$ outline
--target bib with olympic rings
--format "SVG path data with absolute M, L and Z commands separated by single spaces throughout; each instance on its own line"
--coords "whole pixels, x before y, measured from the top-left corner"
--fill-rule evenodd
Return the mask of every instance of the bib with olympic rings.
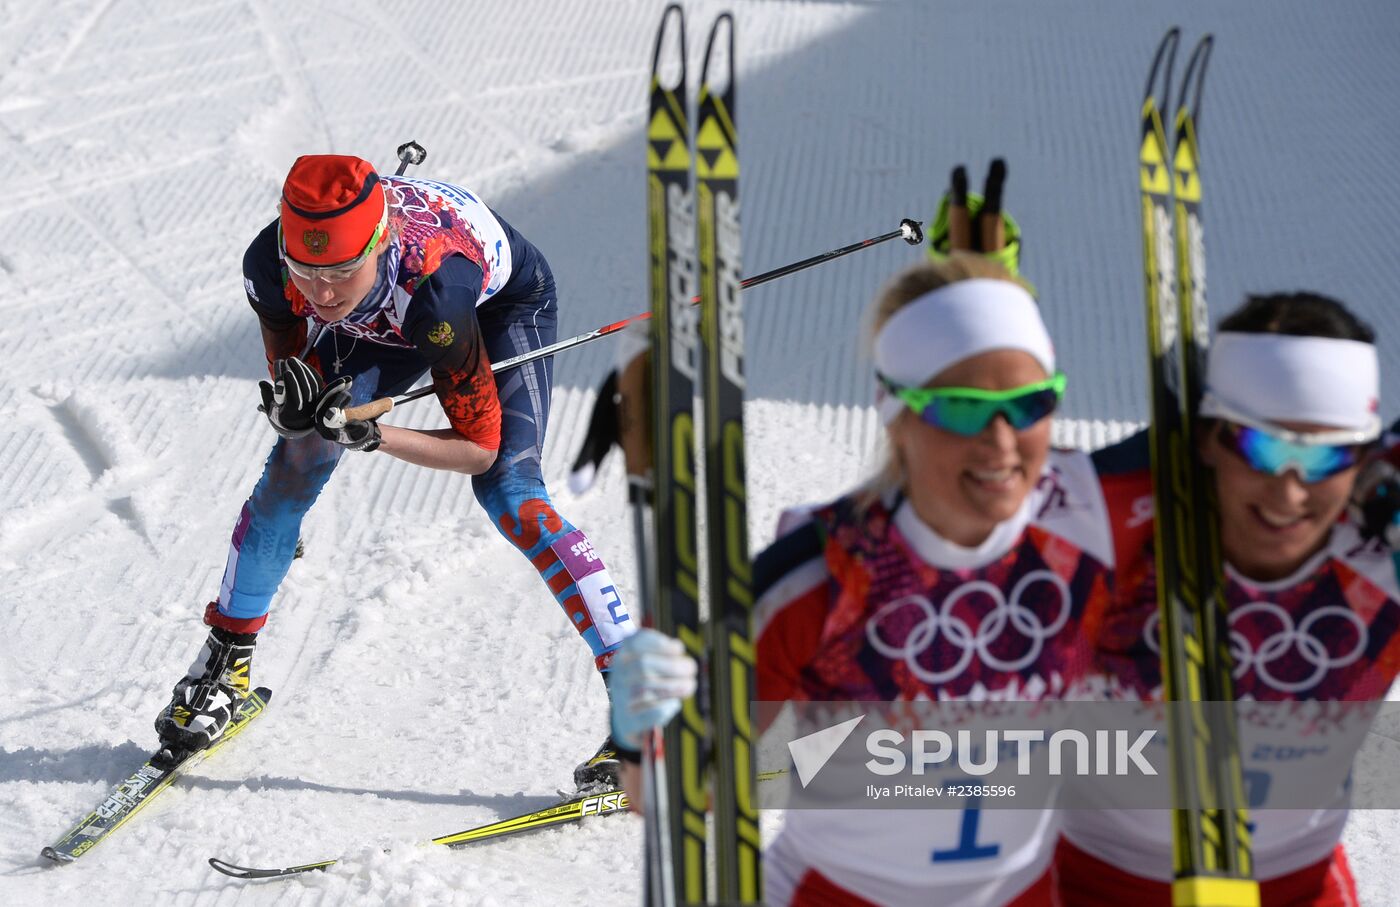
M 1090 669 L 1092 654 L 1084 630 L 1085 617 L 1107 606 L 1113 570 L 1098 535 L 1105 524 L 1097 500 L 1081 500 L 1071 468 L 1062 468 L 1069 455 L 1059 454 L 1031 497 L 1026 525 L 1005 552 L 976 567 L 936 567 L 900 529 L 888 508 L 878 502 L 862 511 L 847 497 L 812 514 L 826 540 L 824 558 L 831 581 L 820 650 L 804 672 L 807 698 L 887 701 L 910 698 L 1035 700 L 1070 697 Z M 1075 529 L 1088 525 L 1096 538 L 1082 537 Z
M 1333 530 L 1327 547 L 1290 578 L 1270 583 L 1255 583 L 1228 569 L 1225 589 L 1236 698 L 1243 700 L 1366 700 L 1383 698 L 1400 670 L 1400 590 L 1390 552 L 1377 542 L 1362 540 L 1354 526 L 1341 522 Z M 1151 549 L 1144 551 L 1141 564 L 1120 574 L 1130 581 L 1108 611 L 1096 657 L 1114 697 L 1153 699 L 1161 697 L 1160 637 Z

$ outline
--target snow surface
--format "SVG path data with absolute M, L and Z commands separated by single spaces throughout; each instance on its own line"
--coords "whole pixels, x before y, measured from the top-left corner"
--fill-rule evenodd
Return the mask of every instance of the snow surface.
M 421 174 L 470 184 L 546 251 L 561 283 L 563 336 L 645 309 L 641 135 L 650 44 L 660 3 L 532 0 L 510 3 L 107 0 L 0 1 L 0 415 L 0 621 L 0 904 L 170 904 L 537 904 L 638 900 L 640 838 L 633 819 L 610 819 L 456 853 L 416 842 L 548 803 L 603 735 L 605 696 L 585 650 L 526 563 L 479 517 L 465 479 L 351 454 L 306 523 L 307 557 L 294 565 L 256 654 L 254 679 L 276 691 L 259 724 L 75 866 L 40 869 L 36 857 L 154 744 L 151 721 L 202 638 L 201 607 L 216 590 L 233 521 L 273 437 L 254 408 L 263 355 L 238 279 L 242 248 L 273 214 L 280 180 L 299 152 L 356 152 L 390 168 L 393 146 L 413 137 L 429 149 Z M 1027 233 L 1024 267 L 1039 288 L 1072 388 L 1061 440 L 1095 445 L 1145 416 L 1135 171 L 1136 117 L 1148 56 L 1168 24 L 1217 33 L 1202 128 L 1210 293 L 1217 314 L 1249 291 L 1314 286 L 1345 298 L 1376 324 L 1387 364 L 1400 343 L 1393 162 L 1400 122 L 1388 113 L 1400 91 L 1400 7 L 1388 2 L 840 2 L 737 2 L 746 273 L 752 273 L 928 217 L 953 163 L 1009 157 L 1008 203 Z M 750 292 L 748 417 L 753 544 L 766 543 L 780 506 L 837 492 L 868 469 L 876 435 L 865 368 L 851 351 L 857 313 L 886 276 L 917 253 L 894 242 Z M 596 490 L 576 499 L 562 481 L 612 350 L 607 340 L 560 356 L 546 464 L 560 509 L 590 533 L 626 591 L 636 586 L 620 466 L 612 462 Z M 1346 838 L 1367 904 L 1394 903 L 1396 816 L 1357 814 Z M 262 885 L 226 880 L 203 863 L 209 855 L 262 866 L 346 857 L 333 872 Z M 693 64 L 717 3 L 688 3 Z M 441 424 L 426 403 L 393 416 L 405 425 Z M 1400 373 L 1387 369 L 1386 396 L 1395 400 Z

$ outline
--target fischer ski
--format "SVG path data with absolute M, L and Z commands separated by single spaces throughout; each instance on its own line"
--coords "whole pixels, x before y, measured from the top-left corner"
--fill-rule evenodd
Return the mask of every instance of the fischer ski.
M 569 824 L 597 816 L 609 815 L 626 811 L 631 806 L 623 790 L 612 790 L 590 795 L 568 798 L 544 809 L 499 820 L 433 839 L 426 844 L 446 846 L 451 849 L 464 849 L 474 844 L 498 840 L 505 837 Z M 221 873 L 238 879 L 255 880 L 281 878 L 313 871 L 323 871 L 339 863 L 340 859 L 330 859 L 281 868 L 258 868 L 242 866 L 216 858 L 209 858 L 208 863 Z M 785 768 L 761 773 L 758 780 L 768 781 L 786 774 Z
M 738 142 L 736 107 L 735 25 L 731 13 L 720 13 L 710 29 L 702 65 L 695 134 L 703 370 L 703 417 L 706 487 L 705 526 L 708 572 L 709 712 L 714 751 L 713 841 L 716 869 L 716 899 L 722 903 L 759 903 L 762 893 L 759 826 L 755 785 L 755 750 L 749 712 L 755 685 L 755 663 L 752 636 L 751 562 L 748 543 L 743 408 L 745 390 Z M 726 69 L 716 89 L 711 65 L 722 57 Z
M 429 843 L 455 849 L 461 849 L 473 844 L 577 822 L 595 816 L 601 816 L 625 811 L 628 807 L 627 795 L 620 789 L 566 800 L 544 809 L 496 821 L 432 839 Z M 209 858 L 208 864 L 218 871 L 234 878 L 249 880 L 277 879 L 313 871 L 323 871 L 339 863 L 339 858 L 275 869 L 244 867 L 216 858 Z
M 1189 59 L 1176 106 L 1173 145 L 1168 146 L 1162 111 L 1170 102 L 1172 68 L 1181 34 L 1175 27 L 1164 36 L 1154 58 L 1142 106 L 1139 163 L 1152 410 L 1150 430 L 1155 517 L 1155 553 L 1165 699 L 1187 704 L 1168 711 L 1173 799 L 1174 906 L 1195 907 L 1258 905 L 1258 886 L 1254 883 L 1243 783 L 1233 711 L 1232 661 L 1226 635 L 1217 510 L 1212 482 L 1196 458 L 1192 422 L 1200 393 L 1209 329 L 1200 213 L 1201 189 L 1196 124 L 1212 37 L 1203 36 Z
M 697 289 L 695 198 L 691 186 L 693 147 L 689 124 L 684 13 L 674 2 L 666 7 L 654 48 L 646 142 L 651 328 L 653 532 L 646 613 L 656 630 L 681 640 L 690 654 L 703 665 L 706 651 L 700 623 L 697 477 L 694 399 L 700 379 L 699 313 L 690 301 Z M 656 777 L 656 789 L 647 792 L 648 809 L 657 811 L 648 831 L 659 827 L 664 841 L 648 841 L 648 899 L 654 903 L 700 903 L 707 900 L 706 818 L 708 793 L 705 690 L 684 702 L 680 717 L 664 729 L 661 753 L 654 746 L 644 757 L 646 774 Z M 662 85 L 663 68 L 676 77 L 670 85 Z M 667 41 L 668 23 L 675 21 L 675 40 Z
M 207 748 L 186 753 L 170 761 L 161 758 L 166 750 L 153 756 L 121 783 L 91 812 L 57 842 L 41 850 L 41 856 L 58 864 L 71 863 L 103 841 L 129 820 L 178 777 L 201 762 L 239 734 L 264 711 L 271 697 L 271 690 L 261 687 L 254 690 L 242 704 L 222 736 Z

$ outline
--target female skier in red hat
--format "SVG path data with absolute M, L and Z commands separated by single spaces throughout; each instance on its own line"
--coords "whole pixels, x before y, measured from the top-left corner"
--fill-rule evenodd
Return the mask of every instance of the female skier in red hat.
M 541 456 L 550 404 L 552 361 L 548 357 L 494 376 L 491 364 L 546 346 L 556 340 L 556 290 L 545 256 L 470 190 L 434 180 L 379 176 L 368 162 L 353 156 L 315 155 L 298 158 L 285 180 L 278 219 L 261 230 L 244 257 L 245 290 L 259 319 L 272 381 L 261 382 L 262 408 L 279 438 L 236 524 L 218 599 L 207 606 L 208 639 L 156 722 L 163 744 L 173 751 L 198 749 L 218 738 L 250 688 L 249 669 L 254 642 L 296 549 L 302 521 L 345 450 L 380 453 L 417 465 L 470 474 L 475 495 L 490 520 L 536 569 L 604 671 L 615 648 L 634 628 L 626 608 L 590 540 L 553 509 L 541 475 Z M 427 373 L 451 427 L 420 430 L 344 418 L 348 407 L 403 392 Z M 575 774 L 581 788 L 612 784 L 617 767 L 607 744 Z

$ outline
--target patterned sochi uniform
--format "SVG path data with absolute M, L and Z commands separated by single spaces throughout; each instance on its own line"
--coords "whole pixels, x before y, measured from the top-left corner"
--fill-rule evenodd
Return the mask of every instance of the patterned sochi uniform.
M 977 550 L 955 546 L 926 527 L 907 503 L 874 504 L 862 512 L 848 497 L 814 511 L 760 555 L 755 566 L 758 699 L 769 702 L 800 700 L 1044 701 L 1068 698 L 1091 665 L 1086 626 L 1107 606 L 1112 578 L 1112 550 L 1103 500 L 1087 454 L 1056 451 L 1017 516 L 1001 524 Z M 1054 812 L 1050 808 L 980 809 L 970 800 L 967 809 L 891 810 L 788 810 L 783 832 L 765 852 L 766 902 L 773 904 L 949 904 L 990 907 L 1051 904 L 1049 865 L 1057 833 Z
M 552 357 L 494 375 L 490 364 L 546 346 L 556 340 L 556 292 L 551 270 L 540 252 L 467 189 L 425 179 L 390 177 L 382 179 L 396 240 L 380 259 L 378 280 L 364 301 L 343 321 L 326 325 L 290 280 L 282 261 L 278 222 L 271 223 L 251 244 L 243 260 L 248 299 L 259 317 L 269 365 L 276 359 L 302 355 L 329 380 L 352 375 L 354 403 L 402 393 L 427 372 L 452 429 L 484 448 L 498 450 L 494 466 L 471 479 L 475 497 L 499 531 L 532 563 L 604 671 L 614 649 L 635 627 L 591 541 L 553 508 L 540 471 L 551 393 Z M 298 440 L 279 439 L 235 527 L 217 607 L 209 610 L 208 621 L 242 633 L 256 630 L 264 624 L 271 601 L 291 563 L 303 518 L 337 464 L 343 448 L 314 434 Z
M 1278 808 L 1281 798 L 1300 790 L 1321 790 L 1325 777 L 1348 770 L 1372 710 L 1334 705 L 1349 713 L 1350 721 L 1332 725 L 1316 720 L 1316 707 L 1282 710 L 1276 703 L 1362 703 L 1383 700 L 1400 667 L 1400 594 L 1393 553 L 1380 542 L 1363 540 L 1356 526 L 1343 517 L 1322 549 L 1289 578 L 1257 583 L 1226 567 L 1226 586 L 1236 699 L 1261 706 L 1240 710 L 1241 753 L 1251 814 L 1255 874 L 1263 883 L 1263 904 L 1355 904 L 1355 889 L 1339 846 L 1350 800 L 1345 779 L 1318 795 L 1317 808 Z M 1097 637 L 1096 664 L 1103 676 L 1105 698 L 1152 703 L 1162 696 L 1148 451 L 1145 433 L 1094 455 L 1114 523 L 1119 590 Z M 1067 904 L 1087 904 L 1132 897 L 1135 905 L 1169 904 L 1168 882 L 1172 877 L 1170 814 L 1167 810 L 1107 808 L 1066 811 L 1060 875 Z M 1095 783 L 1076 793 L 1090 801 L 1112 805 L 1111 789 Z

